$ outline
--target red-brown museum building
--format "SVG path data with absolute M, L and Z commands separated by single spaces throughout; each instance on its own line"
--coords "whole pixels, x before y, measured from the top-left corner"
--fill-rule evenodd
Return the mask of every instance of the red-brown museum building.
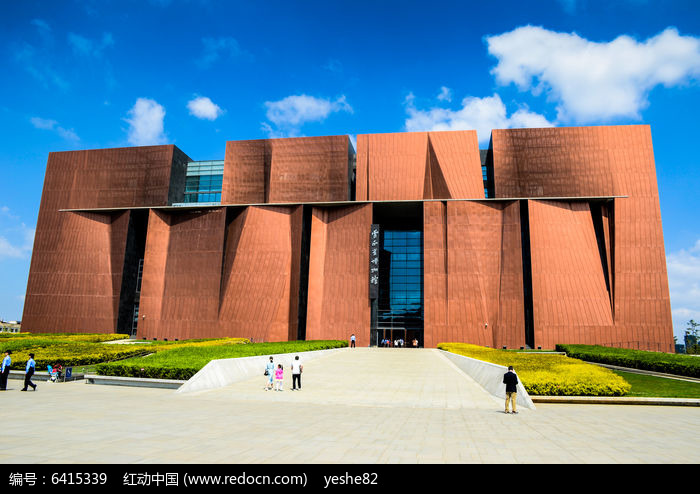
M 23 332 L 129 333 L 145 339 L 183 339 L 231 336 L 263 341 L 307 339 L 347 339 L 354 333 L 360 346 L 377 345 L 384 339 L 418 340 L 422 347 L 457 341 L 497 347 L 553 348 L 557 343 L 585 343 L 672 352 L 674 345 L 661 218 L 650 127 L 643 125 L 493 130 L 488 150 L 480 150 L 475 131 L 428 132 L 357 135 L 357 150 L 347 136 L 304 137 L 226 142 L 224 161 L 194 161 L 173 145 L 61 152 L 49 154 L 22 320 Z

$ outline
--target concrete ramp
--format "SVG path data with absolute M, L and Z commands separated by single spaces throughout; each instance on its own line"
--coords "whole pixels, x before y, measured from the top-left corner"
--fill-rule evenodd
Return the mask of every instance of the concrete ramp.
M 502 400 L 493 396 L 435 349 L 365 348 L 347 348 L 303 362 L 302 391 L 291 391 L 291 376 L 289 368 L 285 367 L 283 392 L 264 390 L 265 379 L 260 371 L 259 376 L 233 383 L 222 388 L 206 391 L 207 399 L 264 401 L 271 402 L 287 402 L 383 407 L 458 409 L 466 408 L 490 410 L 499 410 L 504 406 Z

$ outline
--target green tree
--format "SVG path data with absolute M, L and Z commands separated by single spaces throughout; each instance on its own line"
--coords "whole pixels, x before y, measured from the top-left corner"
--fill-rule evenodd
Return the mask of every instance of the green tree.
M 698 340 L 700 331 L 700 324 L 691 319 L 688 323 L 685 333 L 685 338 L 686 354 L 700 354 L 700 345 Z

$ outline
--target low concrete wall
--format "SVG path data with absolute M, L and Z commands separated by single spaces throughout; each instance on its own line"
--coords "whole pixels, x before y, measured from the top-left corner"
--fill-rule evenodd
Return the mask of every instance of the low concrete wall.
M 492 395 L 505 401 L 505 386 L 503 383 L 503 376 L 507 371 L 507 367 L 471 358 L 445 351 L 440 350 L 442 354 L 473 379 Z M 524 407 L 530 409 L 535 409 L 535 405 L 520 381 L 517 386 L 517 396 L 516 401 L 518 406 Z
M 90 375 L 85 375 L 84 377 L 87 384 L 115 385 L 122 386 L 129 386 L 154 388 L 177 389 L 187 381 L 177 380 L 143 378 L 139 378 L 114 376 Z
M 345 349 L 329 349 L 324 350 L 305 352 L 267 355 L 226 359 L 212 360 L 203 368 L 178 389 L 177 393 L 184 393 L 202 391 L 222 387 L 258 376 L 260 377 L 262 387 L 264 370 L 270 356 L 274 359 L 275 366 L 281 363 L 287 371 L 290 367 L 293 359 L 298 355 L 302 364 L 319 357 L 340 351 Z

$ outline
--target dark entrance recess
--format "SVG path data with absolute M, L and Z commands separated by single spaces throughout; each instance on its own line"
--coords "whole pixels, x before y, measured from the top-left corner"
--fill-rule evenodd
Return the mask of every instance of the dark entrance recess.
M 131 210 L 128 228 L 121 287 L 117 328 L 117 333 L 135 335 L 137 328 L 140 296 L 141 280 L 145 250 L 148 219 L 149 210 Z
M 524 315 L 525 329 L 525 341 L 528 348 L 534 348 L 534 319 L 532 289 L 532 281 L 531 252 L 529 220 L 529 204 L 528 200 L 520 200 L 520 216 L 521 232 L 522 254 L 523 278 Z
M 377 298 L 371 300 L 371 317 L 370 340 L 372 346 L 381 346 L 383 340 L 388 340 L 391 346 L 395 346 L 395 342 L 403 341 L 403 347 L 412 347 L 414 338 L 418 341 L 418 346 L 423 346 L 423 210 L 420 202 L 400 202 L 395 203 L 374 203 L 373 208 L 373 223 L 381 226 L 381 250 L 379 256 L 379 282 Z

